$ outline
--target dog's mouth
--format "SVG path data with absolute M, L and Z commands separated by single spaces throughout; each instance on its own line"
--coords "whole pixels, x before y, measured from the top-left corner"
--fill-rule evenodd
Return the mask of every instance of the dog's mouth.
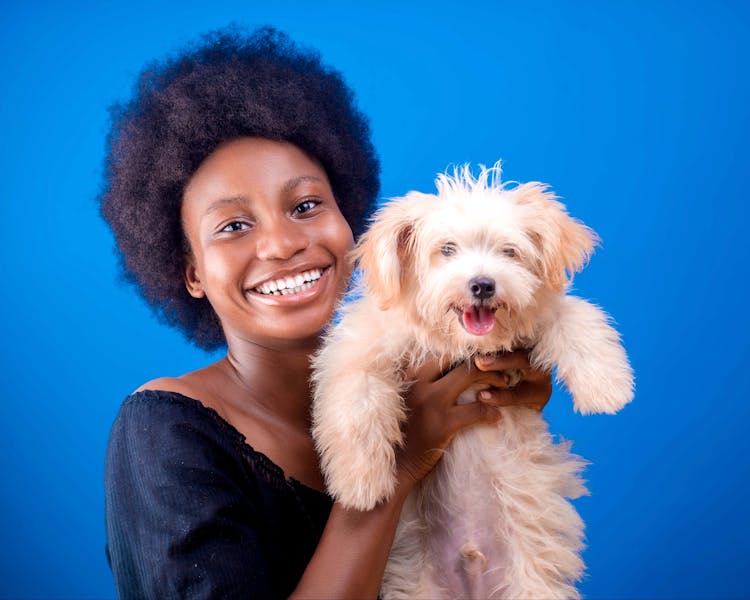
M 476 336 L 483 336 L 489 334 L 493 329 L 495 325 L 495 313 L 497 306 L 492 307 L 472 304 L 473 305 L 465 305 L 461 307 L 454 307 L 457 313 L 460 321 L 465 330 L 469 333 Z

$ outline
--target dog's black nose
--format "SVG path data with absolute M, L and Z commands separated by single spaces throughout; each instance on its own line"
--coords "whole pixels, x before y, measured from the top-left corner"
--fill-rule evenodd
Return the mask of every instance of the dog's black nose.
M 492 297 L 495 293 L 495 281 L 488 277 L 476 277 L 469 281 L 469 289 L 474 297 L 480 300 L 484 300 Z

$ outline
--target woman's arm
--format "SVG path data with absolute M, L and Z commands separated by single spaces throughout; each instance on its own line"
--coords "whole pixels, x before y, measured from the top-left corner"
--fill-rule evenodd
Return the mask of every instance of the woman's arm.
M 431 361 L 414 374 L 415 383 L 411 386 L 407 399 L 409 415 L 405 433 L 406 443 L 400 454 L 397 468 L 398 484 L 394 496 L 369 511 L 349 510 L 335 503 L 321 540 L 292 598 L 375 598 L 378 593 L 403 504 L 410 491 L 433 468 L 454 435 L 464 428 L 475 424 L 496 422 L 501 414 L 492 407 L 506 405 L 525 405 L 541 409 L 549 399 L 552 387 L 550 375 L 531 369 L 525 351 L 478 359 L 476 365 L 457 367 L 441 377 L 440 364 Z M 475 384 L 492 385 L 487 396 L 480 396 L 477 403 L 456 405 L 456 398 L 465 390 Z M 512 390 L 506 389 L 506 379 L 500 372 L 505 369 L 521 369 L 524 380 Z

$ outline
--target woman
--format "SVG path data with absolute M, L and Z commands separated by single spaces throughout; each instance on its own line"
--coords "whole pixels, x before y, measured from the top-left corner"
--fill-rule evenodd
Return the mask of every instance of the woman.
M 370 140 L 368 126 L 339 75 L 273 29 L 262 29 L 249 36 L 235 30 L 218 32 L 167 61 L 150 65 L 142 74 L 131 102 L 115 108 L 101 209 L 115 236 L 125 273 L 163 320 L 179 328 L 192 342 L 205 349 L 227 348 L 226 357 L 196 372 L 148 382 L 125 400 L 111 432 L 106 464 L 106 517 L 109 559 L 121 598 L 376 597 L 404 498 L 438 461 L 441 451 L 460 428 L 499 418 L 492 405 L 517 403 L 543 407 L 551 392 L 550 376 L 532 370 L 524 353 L 478 359 L 477 368 L 442 371 L 432 362 L 416 373 L 407 399 L 411 410 L 398 466 L 399 484 L 395 497 L 370 512 L 347 511 L 327 497 L 309 430 L 310 359 L 352 273 L 347 255 L 378 192 L 378 164 Z M 458 394 L 477 381 L 497 386 L 476 404 L 455 406 Z M 497 370 L 523 368 L 526 381 L 511 392 Z

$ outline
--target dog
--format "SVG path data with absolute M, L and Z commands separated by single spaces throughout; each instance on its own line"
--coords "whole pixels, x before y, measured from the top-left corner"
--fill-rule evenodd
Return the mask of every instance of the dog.
M 412 192 L 381 207 L 354 252 L 362 277 L 362 297 L 343 306 L 340 323 L 329 331 L 314 359 L 312 429 L 329 493 L 345 506 L 367 511 L 391 496 L 395 488 L 396 450 L 403 442 L 402 426 L 407 416 L 403 396 L 408 386 L 404 373 L 433 355 L 452 366 L 471 361 L 478 354 L 529 348 L 532 366 L 556 374 L 572 396 L 575 410 L 581 413 L 615 413 L 634 398 L 634 377 L 619 335 L 601 308 L 567 293 L 574 274 L 584 267 L 599 240 L 593 231 L 570 215 L 544 183 L 502 184 L 500 162 L 473 175 L 468 164 L 436 178 L 437 195 Z M 570 442 L 555 443 L 539 411 L 524 407 L 502 407 L 498 424 L 469 427 L 454 438 L 437 465 L 409 496 L 403 510 L 381 588 L 382 598 L 580 598 L 575 584 L 582 577 L 583 522 L 568 500 L 587 493 L 580 475 L 586 461 L 570 452 Z M 467 390 L 457 402 L 474 402 L 477 390 Z M 507 373 L 512 385 L 521 373 Z

